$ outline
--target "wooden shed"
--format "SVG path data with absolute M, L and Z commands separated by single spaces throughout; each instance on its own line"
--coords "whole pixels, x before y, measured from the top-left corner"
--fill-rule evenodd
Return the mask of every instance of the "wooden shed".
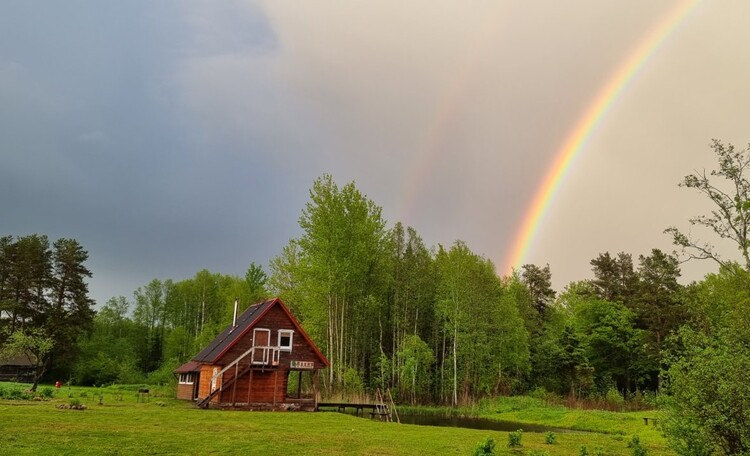
M 26 354 L 20 354 L 11 358 L 3 360 L 0 360 L 0 381 L 7 381 L 33 383 L 34 375 L 36 368 L 36 364 L 35 359 Z
M 328 367 L 330 363 L 315 345 L 280 298 L 275 298 L 251 306 L 188 363 L 175 370 L 182 380 L 178 388 L 178 398 L 197 400 L 200 407 L 229 407 L 255 409 L 293 409 L 316 410 L 317 404 L 319 370 Z

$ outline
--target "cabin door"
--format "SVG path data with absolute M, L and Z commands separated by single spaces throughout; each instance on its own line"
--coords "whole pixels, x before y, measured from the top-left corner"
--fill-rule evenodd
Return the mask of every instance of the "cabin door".
M 270 329 L 256 328 L 253 333 L 253 345 L 255 349 L 252 355 L 252 364 L 262 364 L 264 365 L 269 364 L 270 346 Z

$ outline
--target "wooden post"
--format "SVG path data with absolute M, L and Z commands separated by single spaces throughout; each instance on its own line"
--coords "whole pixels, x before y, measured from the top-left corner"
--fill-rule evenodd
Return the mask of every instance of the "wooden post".
M 299 371 L 298 374 L 298 381 L 297 398 L 300 399 L 301 399 L 301 391 L 302 375 L 302 371 Z
M 238 367 L 239 363 L 238 363 L 236 364 L 235 365 L 235 371 L 234 382 L 232 386 L 232 406 L 236 408 L 236 388 L 238 380 L 237 376 L 238 374 Z
M 251 394 L 252 388 L 252 382 L 254 369 L 251 369 L 249 375 L 248 388 L 248 392 L 247 401 L 249 407 Z
M 313 379 L 313 388 L 314 406 L 314 410 L 317 411 L 318 409 L 318 389 L 319 375 L 319 371 L 317 368 L 314 372 Z
M 275 409 L 277 402 L 277 397 L 278 377 L 278 371 L 277 369 L 274 373 L 274 386 L 273 405 Z

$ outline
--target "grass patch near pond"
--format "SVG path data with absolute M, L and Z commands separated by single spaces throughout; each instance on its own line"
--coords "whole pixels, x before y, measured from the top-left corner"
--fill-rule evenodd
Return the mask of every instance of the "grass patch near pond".
M 590 453 L 599 446 L 608 455 L 631 455 L 627 445 L 630 436 L 610 434 L 559 434 L 554 445 L 545 443 L 545 434 L 523 433 L 520 449 L 508 449 L 508 433 L 503 432 L 384 423 L 337 413 L 261 412 L 202 410 L 154 390 L 149 402 L 138 402 L 136 388 L 102 388 L 62 387 L 49 401 L 0 400 L 0 430 L 3 436 L 0 445 L 5 454 L 54 455 L 77 454 L 252 454 L 369 455 L 470 455 L 479 443 L 490 437 L 496 441 L 496 455 L 526 455 L 534 450 L 552 455 L 576 455 L 582 445 L 586 445 Z M 642 433 L 641 438 L 652 456 L 671 454 L 659 446 L 652 446 Z M 73 399 L 87 405 L 87 410 L 58 409 L 58 405 L 68 403 Z M 103 405 L 98 405 L 100 392 L 104 395 Z M 123 394 L 119 401 L 116 394 Z
M 404 406 L 397 408 L 401 414 L 435 414 L 449 416 L 473 417 L 501 421 L 507 421 L 598 433 L 611 434 L 613 438 L 629 442 L 633 435 L 638 435 L 642 443 L 651 450 L 651 454 L 674 454 L 668 451 L 666 442 L 660 430 L 651 423 L 644 425 L 644 417 L 658 417 L 658 411 L 618 412 L 570 408 L 560 405 L 549 404 L 540 399 L 525 396 L 501 397 L 483 400 L 472 407 L 414 407 Z

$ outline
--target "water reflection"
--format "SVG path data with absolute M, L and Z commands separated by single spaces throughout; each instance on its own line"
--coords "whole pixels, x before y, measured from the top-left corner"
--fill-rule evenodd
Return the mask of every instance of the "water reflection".
M 491 430 L 509 432 L 516 431 L 520 429 L 526 432 L 544 433 L 550 431 L 559 433 L 576 432 L 581 432 L 568 429 L 556 428 L 547 426 L 521 423 L 509 421 L 497 421 L 488 419 L 460 417 L 450 417 L 431 415 L 400 415 L 400 423 L 430 426 L 454 427 L 458 427 L 483 430 Z

